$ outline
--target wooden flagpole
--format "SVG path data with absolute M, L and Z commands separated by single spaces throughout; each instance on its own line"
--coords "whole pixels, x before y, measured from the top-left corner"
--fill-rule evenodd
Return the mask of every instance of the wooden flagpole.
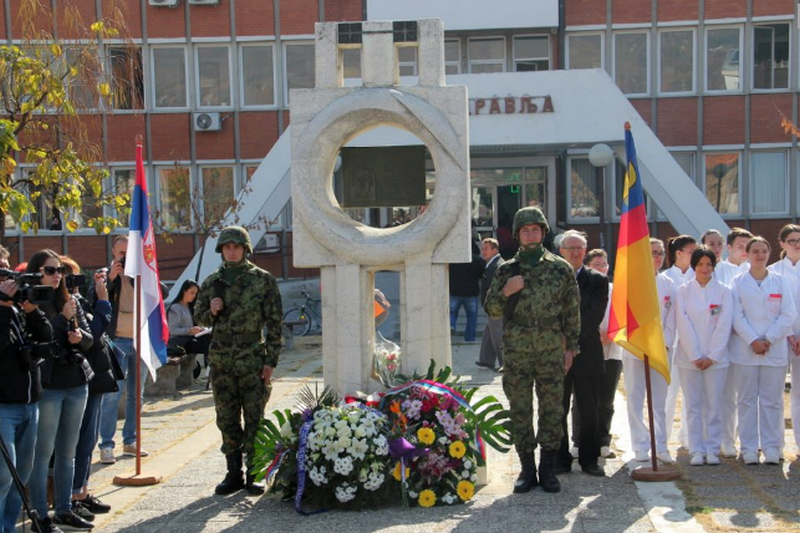
M 659 468 L 657 461 L 652 392 L 650 370 L 649 357 L 644 353 L 644 367 L 649 428 L 651 452 L 651 467 L 641 467 L 634 469 L 631 475 L 634 480 L 639 481 L 669 481 L 679 479 L 681 476 L 678 470 L 671 466 L 663 466 Z
M 141 274 L 136 274 L 134 295 L 135 303 L 134 323 L 135 331 L 135 392 L 136 442 L 135 470 L 133 474 L 119 475 L 114 478 L 114 484 L 126 486 L 145 486 L 157 484 L 162 481 L 162 475 L 157 472 L 142 474 L 141 467 L 141 443 L 142 439 L 141 424 L 142 378 L 141 374 L 142 352 L 141 330 L 142 302 L 142 293 Z M 137 134 L 136 138 L 137 150 L 142 144 L 142 134 Z

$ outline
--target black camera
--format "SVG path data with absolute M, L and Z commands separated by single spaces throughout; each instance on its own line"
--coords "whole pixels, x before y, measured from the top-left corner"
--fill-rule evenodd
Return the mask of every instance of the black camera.
M 89 278 L 85 275 L 79 274 L 67 274 L 65 280 L 65 284 L 68 291 L 72 293 L 75 288 L 82 289 L 88 286 L 89 282 Z
M 43 363 L 45 358 L 48 354 L 52 353 L 55 347 L 55 343 L 51 341 L 46 343 L 33 343 L 25 344 L 20 350 L 19 355 L 22 362 L 28 371 L 33 371 Z
M 27 301 L 34 305 L 38 305 L 53 301 L 55 297 L 55 292 L 52 286 L 42 285 L 38 284 L 44 275 L 40 273 L 21 273 L 6 269 L 0 269 L 0 277 L 5 277 L 8 279 L 13 279 L 18 287 L 18 291 L 12 299 L 1 293 L 0 298 L 7 301 L 11 300 L 16 303 Z
M 120 263 L 123 268 L 124 269 L 126 262 L 126 254 L 123 254 L 120 259 Z

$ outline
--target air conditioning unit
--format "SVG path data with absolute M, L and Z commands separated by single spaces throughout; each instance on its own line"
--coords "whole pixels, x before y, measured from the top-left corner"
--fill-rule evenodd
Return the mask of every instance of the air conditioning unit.
M 179 0 L 148 0 L 149 6 L 162 7 L 177 7 L 179 3 Z
M 195 129 L 198 131 L 220 131 L 221 129 L 220 113 L 194 113 L 194 119 Z
M 188 0 L 188 3 L 194 5 L 217 5 L 219 4 L 219 0 Z

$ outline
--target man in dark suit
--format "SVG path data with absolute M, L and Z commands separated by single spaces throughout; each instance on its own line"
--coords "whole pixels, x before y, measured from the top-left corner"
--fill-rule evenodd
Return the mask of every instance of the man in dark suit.
M 480 250 L 476 241 L 472 242 L 472 261 L 468 263 L 455 263 L 449 265 L 449 281 L 450 303 L 451 334 L 455 333 L 460 307 L 464 307 L 466 314 L 466 323 L 464 338 L 465 342 L 475 342 L 476 334 L 478 310 L 478 302 L 480 291 L 480 283 L 484 268 L 484 262 L 480 255 Z
M 493 319 L 487 316 L 487 321 L 484 329 L 479 360 L 475 362 L 479 366 L 489 368 L 495 368 L 495 361 L 497 361 L 497 370 L 501 371 L 503 363 L 502 348 L 503 326 L 502 319 Z M 500 253 L 498 240 L 493 238 L 487 238 L 482 240 L 481 249 L 481 256 L 486 264 L 480 286 L 480 305 L 485 302 L 486 294 L 492 282 L 496 269 L 505 262 Z
M 599 331 L 599 327 L 603 319 L 609 296 L 609 283 L 607 277 L 583 265 L 583 261 L 587 250 L 587 241 L 584 233 L 573 230 L 566 231 L 560 245 L 560 254 L 573 266 L 580 293 L 580 307 L 581 329 L 579 340 L 579 353 L 565 378 L 563 399 L 564 413 L 562 420 L 563 436 L 557 459 L 557 473 L 570 472 L 573 458 L 569 451 L 567 423 L 571 397 L 574 393 L 575 401 L 573 408 L 578 410 L 581 422 L 579 442 L 579 463 L 583 472 L 595 476 L 605 476 L 605 471 L 597 464 L 600 453 L 600 445 L 598 431 L 598 398 L 604 370 L 604 353 Z

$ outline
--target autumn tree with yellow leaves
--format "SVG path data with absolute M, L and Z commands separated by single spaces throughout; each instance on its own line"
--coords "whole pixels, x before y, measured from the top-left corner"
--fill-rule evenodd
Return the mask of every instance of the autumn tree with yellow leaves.
M 84 22 L 75 7 L 67 5 L 55 12 L 39 0 L 23 0 L 18 15 L 24 39 L 18 44 L 0 46 L 0 244 L 4 240 L 8 219 L 23 232 L 36 232 L 51 220 L 57 220 L 70 232 L 81 226 L 94 228 L 99 234 L 108 233 L 122 224 L 121 220 L 105 214 L 104 206 L 109 206 L 124 219 L 129 209 L 128 194 L 115 194 L 108 189 L 108 170 L 102 166 L 102 148 L 92 140 L 86 121 L 87 112 L 97 113 L 112 110 L 114 80 L 103 63 L 100 51 L 102 42 L 110 39 L 121 40 L 119 28 L 124 28 L 123 19 L 113 0 L 103 3 L 107 19 Z

